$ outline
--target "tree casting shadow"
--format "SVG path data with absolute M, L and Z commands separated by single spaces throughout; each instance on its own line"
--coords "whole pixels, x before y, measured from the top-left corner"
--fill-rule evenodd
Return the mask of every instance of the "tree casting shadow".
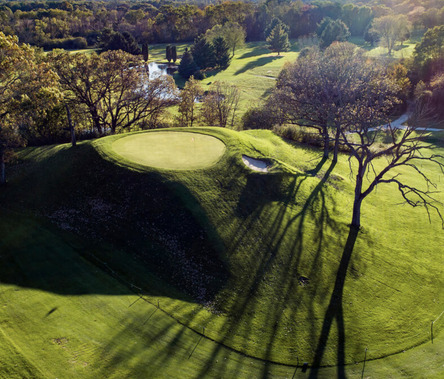
M 311 370 L 309 378 L 314 379 L 318 377 L 318 372 L 315 368 L 320 367 L 325 350 L 333 321 L 336 320 L 338 330 L 337 353 L 337 378 L 345 378 L 345 328 L 343 314 L 343 291 L 349 265 L 355 243 L 359 233 L 359 229 L 352 226 L 350 226 L 348 237 L 344 249 L 338 270 L 334 287 L 324 319 L 320 336 L 317 345 L 313 365 L 314 369 Z
M 246 72 L 257 67 L 263 66 L 277 59 L 280 59 L 284 57 L 282 56 L 269 56 L 267 57 L 262 57 L 252 62 L 247 63 L 247 64 L 235 72 L 234 75 L 238 75 Z

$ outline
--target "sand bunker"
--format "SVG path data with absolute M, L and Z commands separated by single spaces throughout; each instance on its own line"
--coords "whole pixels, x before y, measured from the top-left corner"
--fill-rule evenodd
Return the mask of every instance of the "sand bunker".
M 242 155 L 242 159 L 245 165 L 251 169 L 255 171 L 262 172 L 268 172 L 268 164 L 264 161 L 257 159 L 255 159 L 245 155 Z

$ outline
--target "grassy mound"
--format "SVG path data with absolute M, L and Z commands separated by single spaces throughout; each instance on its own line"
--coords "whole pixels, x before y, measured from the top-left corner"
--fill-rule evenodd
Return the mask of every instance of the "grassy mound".
M 164 169 L 174 169 L 189 170 L 205 168 L 214 165 L 221 157 L 225 151 L 225 146 L 222 141 L 211 136 L 193 133 L 179 132 L 171 132 L 165 132 L 149 133 L 141 135 L 138 134 L 119 139 L 113 143 L 113 148 L 115 152 L 124 158 L 139 164 Z
M 183 131 L 216 137 L 226 144 L 226 153 L 210 168 L 195 171 L 159 170 L 120 157 L 115 148 L 121 140 L 146 136 L 155 132 L 110 137 L 83 143 L 75 150 L 66 145 L 23 150 L 7 187 L 0 192 L 0 206 L 10 211 L 1 221 L 2 253 L 0 300 L 7 305 L 2 311 L 5 320 L 22 320 L 0 324 L 10 343 L 6 345 L 29 363 L 21 365 L 46 374 L 75 373 L 95 374 L 116 371 L 116 375 L 140 375 L 150 367 L 161 368 L 165 375 L 183 370 L 183 377 L 201 377 L 227 371 L 237 376 L 264 375 L 293 376 L 294 367 L 276 366 L 271 362 L 293 365 L 318 360 L 323 366 L 362 361 L 367 347 L 367 359 L 377 359 L 411 348 L 430 339 L 430 323 L 443 311 L 442 229 L 434 216 L 430 225 L 424 212 L 401 205 L 395 188 L 381 187 L 368 199 L 363 210 L 364 229 L 357 238 L 348 271 L 341 272 L 340 267 L 347 236 L 353 189 L 345 157 L 334 167 L 320 160 L 320 152 L 290 146 L 268 131 L 235 132 L 216 128 L 184 129 Z M 412 354 L 390 358 L 388 365 L 367 364 L 366 369 L 385 376 L 387 368 L 411 367 Z M 254 173 L 242 163 L 242 154 L 273 162 L 270 173 Z M 339 274 L 345 282 L 341 301 L 331 294 Z M 441 174 L 432 167 L 423 167 L 442 188 Z M 430 369 L 440 373 L 439 362 L 427 357 Z M 441 341 L 440 321 L 435 324 L 435 340 Z M 62 354 L 65 360 L 57 365 L 53 361 Z M 361 373 L 350 365 L 346 372 Z M 330 303 L 337 312 L 328 314 Z M 412 376 L 421 369 L 413 365 Z

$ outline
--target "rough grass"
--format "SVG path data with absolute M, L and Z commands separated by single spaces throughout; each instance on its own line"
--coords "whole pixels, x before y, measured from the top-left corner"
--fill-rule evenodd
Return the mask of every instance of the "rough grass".
M 214 136 L 225 142 L 228 150 L 214 167 L 195 171 L 160 171 L 121 159 L 112 147 L 120 135 L 83 143 L 75 150 L 66 145 L 22 150 L 8 186 L 0 192 L 2 215 L 0 223 L 1 242 L 0 291 L 1 347 L 0 358 L 3 363 L 0 375 L 18 372 L 21 377 L 76 376 L 140 376 L 155 372 L 155 376 L 208 377 L 224 374 L 232 377 L 271 376 L 292 377 L 295 367 L 275 365 L 271 361 L 293 365 L 314 361 L 320 337 L 328 333 L 328 344 L 322 348 L 322 365 L 335 365 L 343 352 L 350 377 L 361 377 L 364 357 L 375 360 L 404 350 L 408 352 L 365 364 L 365 375 L 375 377 L 425 377 L 420 359 L 427 363 L 427 374 L 442 375 L 442 334 L 438 320 L 434 345 L 425 344 L 430 338 L 430 322 L 443 311 L 442 229 L 434 214 L 430 225 L 424 212 L 401 205 L 395 189 L 382 186 L 363 206 L 363 230 L 358 237 L 345 281 L 341 318 L 333 320 L 330 329 L 323 326 L 347 235 L 352 189 L 344 156 L 331 172 L 329 162 L 319 165 L 320 152 L 291 147 L 268 131 L 235 132 L 216 128 L 183 129 Z M 274 165 L 270 174 L 254 173 L 242 165 L 241 154 L 270 160 Z M 423 167 L 442 190 L 442 175 L 431 167 Z M 334 377 L 337 368 L 319 370 L 320 377 Z M 420 179 L 408 176 L 413 183 Z

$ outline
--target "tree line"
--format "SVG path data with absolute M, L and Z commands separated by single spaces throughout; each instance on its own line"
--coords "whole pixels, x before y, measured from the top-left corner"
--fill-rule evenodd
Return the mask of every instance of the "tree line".
M 17 35 L 20 41 L 49 49 L 58 47 L 76 49 L 94 46 L 105 43 L 111 32 L 123 34 L 128 32 L 139 44 L 148 43 L 162 43 L 189 42 L 218 25 L 222 26 L 228 23 L 238 23 L 245 32 L 246 41 L 264 40 L 268 35 L 266 30 L 272 19 L 277 18 L 287 25 L 289 38 L 296 38 L 316 32 L 317 26 L 324 18 L 328 17 L 334 20 L 341 20 L 347 27 L 352 36 L 364 36 L 373 19 L 389 15 L 405 14 L 412 26 L 417 29 L 430 28 L 444 23 L 444 13 L 442 5 L 439 1 L 425 1 L 419 6 L 414 2 L 396 0 L 371 2 L 367 5 L 345 4 L 323 1 L 306 3 L 299 1 L 266 0 L 262 2 L 229 1 L 206 5 L 191 2 L 185 4 L 180 2 L 166 3 L 156 1 L 136 2 L 120 2 L 52 1 L 32 2 L 8 1 L 0 4 L 0 28 L 6 35 Z

